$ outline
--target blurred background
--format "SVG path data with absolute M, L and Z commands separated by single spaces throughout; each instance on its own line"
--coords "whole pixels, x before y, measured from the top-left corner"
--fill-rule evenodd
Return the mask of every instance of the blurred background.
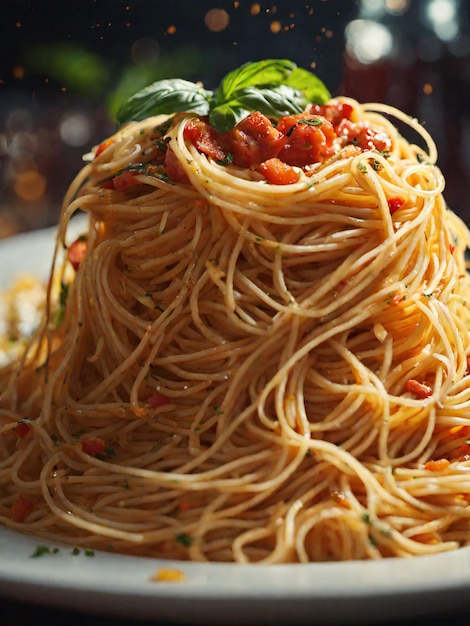
M 272 57 L 287 58 L 319 75 L 333 95 L 345 94 L 363 101 L 385 101 L 418 118 L 432 134 L 439 148 L 439 164 L 447 179 L 446 202 L 470 224 L 470 1 L 464 0 L 285 0 L 258 2 L 251 0 L 67 0 L 62 2 L 42 0 L 0 0 L 0 237 L 56 224 L 64 191 L 82 165 L 82 155 L 114 131 L 117 106 L 138 89 L 157 79 L 177 77 L 203 81 L 207 88 L 214 88 L 226 72 L 247 61 Z

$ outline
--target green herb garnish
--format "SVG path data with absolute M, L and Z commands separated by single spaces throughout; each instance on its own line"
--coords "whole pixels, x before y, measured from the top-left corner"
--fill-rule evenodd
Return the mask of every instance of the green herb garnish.
M 190 547 L 194 541 L 192 537 L 187 533 L 183 533 L 176 534 L 176 539 L 178 543 L 179 543 L 185 547 Z
M 117 113 L 117 121 L 122 124 L 132 120 L 140 120 L 153 115 L 181 112 L 190 112 L 202 116 L 209 116 L 209 122 L 219 133 L 230 130 L 250 113 L 256 110 L 275 120 L 287 115 L 302 112 L 308 103 L 325 104 L 330 98 L 330 94 L 322 81 L 309 71 L 301 68 L 291 61 L 283 59 L 269 59 L 261 61 L 247 63 L 228 73 L 214 91 L 207 90 L 195 83 L 181 79 L 166 79 L 155 82 L 136 93 L 120 107 Z
M 56 554 L 59 552 L 59 548 L 51 548 L 45 545 L 37 545 L 35 551 L 31 554 L 31 558 L 38 558 L 44 555 L 51 555 Z

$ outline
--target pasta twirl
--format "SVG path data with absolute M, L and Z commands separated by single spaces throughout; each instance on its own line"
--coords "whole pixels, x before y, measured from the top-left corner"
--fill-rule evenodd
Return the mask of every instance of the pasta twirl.
M 130 554 L 194 560 L 276 563 L 405 557 L 454 549 L 469 543 L 470 409 L 468 279 L 464 258 L 469 236 L 464 223 L 446 207 L 435 146 L 421 125 L 389 107 L 339 97 L 328 106 L 341 109 L 367 143 L 358 146 L 347 123 L 341 136 L 336 125 L 332 152 L 305 166 L 292 156 L 287 172 L 294 182 L 270 183 L 268 166 L 248 167 L 212 156 L 187 134 L 197 117 L 189 113 L 132 121 L 96 150 L 71 186 L 63 204 L 51 281 L 66 283 L 66 304 L 60 321 L 51 304 L 24 355 L 0 372 L 0 521 L 4 525 L 56 541 Z M 88 228 L 79 252 L 66 233 L 70 219 L 79 209 L 89 215 Z M 407 141 L 393 124 L 405 123 L 424 139 L 423 148 Z M 311 115 L 324 124 L 327 109 L 316 109 Z M 69 254 L 62 264 L 58 256 L 63 245 Z M 377 146 L 378 136 L 388 139 L 385 149 Z M 211 135 L 211 146 L 225 146 Z M 76 269 L 68 282 L 71 261 Z

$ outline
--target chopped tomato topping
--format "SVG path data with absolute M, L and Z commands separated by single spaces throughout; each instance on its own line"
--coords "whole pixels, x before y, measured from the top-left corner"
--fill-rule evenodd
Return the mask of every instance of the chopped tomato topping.
M 438 472 L 444 471 L 448 468 L 450 464 L 449 460 L 443 458 L 441 459 L 429 461 L 425 463 L 424 468 L 429 471 Z
M 343 119 L 338 126 L 336 130 L 339 137 L 348 142 L 358 146 L 363 150 L 376 149 L 382 151 L 388 151 L 391 147 L 391 139 L 384 131 L 377 131 L 361 123 L 356 124 L 347 119 Z
M 124 191 L 136 185 L 142 184 L 136 177 L 136 172 L 125 170 L 119 174 L 112 179 L 113 185 L 116 190 L 120 191 Z
M 326 118 L 319 116 L 313 116 L 308 113 L 286 116 L 280 119 L 277 127 L 286 137 L 286 143 L 278 155 L 281 160 L 291 165 L 304 166 L 312 163 L 321 162 L 335 153 L 334 141 L 336 136 L 333 126 Z
M 198 151 L 203 153 L 211 157 L 216 160 L 223 160 L 226 155 L 219 142 L 220 135 L 207 123 L 197 118 L 193 118 L 187 122 L 184 131 L 184 138 L 194 144 Z
M 23 522 L 29 514 L 33 509 L 33 503 L 29 499 L 24 496 L 20 494 L 15 501 L 12 506 L 11 515 L 13 521 L 18 522 Z
M 175 182 L 188 183 L 189 181 L 184 171 L 181 167 L 177 158 L 173 150 L 168 146 L 165 156 L 164 165 L 168 176 Z
M 116 141 L 112 138 L 108 138 L 108 139 L 102 142 L 98 147 L 95 153 L 95 158 L 101 154 L 105 149 L 114 143 Z
M 325 105 L 314 104 L 310 105 L 309 113 L 320 115 L 326 118 L 336 128 L 343 119 L 351 119 L 353 108 L 350 104 L 344 103 L 340 103 L 337 101 L 333 101 Z
M 393 141 L 383 130 L 376 130 L 361 122 L 357 123 L 352 121 L 354 110 L 350 104 L 333 100 L 325 105 L 311 104 L 305 112 L 282 117 L 275 125 L 269 118 L 258 111 L 252 112 L 230 131 L 219 134 L 205 119 L 195 118 L 187 122 L 184 132 L 185 139 L 190 142 L 201 152 L 218 161 L 231 162 L 238 166 L 257 170 L 262 164 L 276 158 L 288 165 L 302 167 L 323 162 L 342 149 L 353 148 L 358 151 L 375 149 L 386 153 L 391 147 Z M 168 175 L 176 181 L 185 180 L 169 149 L 164 157 Z M 273 172 L 274 176 L 273 184 L 286 184 L 284 176 L 289 172 L 289 178 L 294 178 L 292 171 L 285 169 L 281 177 L 278 164 L 272 171 L 271 166 L 264 166 L 267 173 L 266 180 Z M 391 204 L 391 212 L 397 209 L 398 201 Z
M 170 403 L 170 399 L 165 395 L 161 393 L 157 392 L 156 392 L 149 396 L 147 400 L 147 405 L 151 408 L 158 408 L 158 407 L 166 405 Z
M 404 203 L 404 202 L 401 198 L 397 197 L 398 198 L 393 198 L 388 200 L 388 204 L 390 212 L 391 215 L 401 208 Z
M 239 166 L 255 169 L 263 162 L 277 156 L 285 142 L 285 138 L 281 129 L 275 128 L 269 119 L 259 112 L 253 112 L 238 124 L 230 133 L 227 139 L 226 144 L 228 150 L 233 156 L 234 163 Z
M 87 249 L 87 239 L 85 236 L 81 236 L 72 243 L 69 247 L 67 251 L 67 257 L 69 261 L 72 265 L 75 271 L 77 270 L 86 255 Z
M 95 457 L 104 454 L 105 450 L 105 442 L 102 438 L 96 437 L 92 437 L 81 442 L 81 447 L 84 452 L 89 455 Z
M 292 184 L 297 182 L 299 178 L 299 174 L 292 166 L 285 163 L 278 158 L 272 158 L 263 162 L 257 169 L 266 179 L 270 183 L 279 185 Z
M 28 435 L 31 430 L 31 427 L 27 422 L 21 421 L 17 423 L 16 429 L 16 433 L 19 438 L 24 438 Z
M 424 399 L 432 396 L 433 391 L 431 387 L 424 383 L 419 382 L 414 379 L 409 379 L 405 385 L 406 391 L 410 392 L 416 395 L 420 399 Z

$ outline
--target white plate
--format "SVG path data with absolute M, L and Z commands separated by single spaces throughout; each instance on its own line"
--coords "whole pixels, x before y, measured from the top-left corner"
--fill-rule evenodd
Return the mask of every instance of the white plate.
M 61 547 L 57 553 L 32 559 L 35 548 L 44 541 L 0 528 L 0 594 L 11 598 L 44 604 L 54 607 L 132 618 L 187 624 L 280 624 L 284 626 L 305 623 L 346 624 L 356 622 L 377 624 L 386 620 L 434 614 L 441 611 L 458 611 L 470 607 L 470 548 L 433 556 L 378 561 L 271 566 L 161 562 L 155 559 L 137 558 L 97 552 L 90 558 L 83 552 L 72 556 L 70 547 Z M 49 229 L 0 241 L 0 289 L 6 287 L 16 274 L 27 271 L 43 276 L 47 275 L 52 254 L 54 231 Z M 185 573 L 185 581 L 175 583 L 152 582 L 152 578 L 161 566 L 176 567 Z

